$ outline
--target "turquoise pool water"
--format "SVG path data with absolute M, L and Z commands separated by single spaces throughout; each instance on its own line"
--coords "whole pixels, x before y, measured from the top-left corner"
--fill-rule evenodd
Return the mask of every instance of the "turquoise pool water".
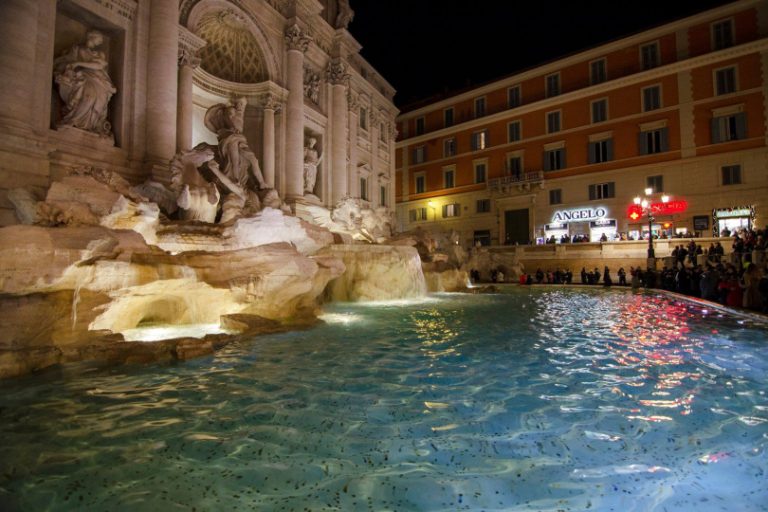
M 0 510 L 211 511 L 238 510 L 351 510 L 398 511 L 474 510 L 759 511 L 768 508 L 768 330 L 762 325 L 663 296 L 614 291 L 513 288 L 499 295 L 438 295 L 422 302 L 375 305 L 337 305 L 327 308 L 326 324 L 312 329 L 240 342 L 211 357 L 180 364 L 97 369 L 71 368 L 0 385 Z

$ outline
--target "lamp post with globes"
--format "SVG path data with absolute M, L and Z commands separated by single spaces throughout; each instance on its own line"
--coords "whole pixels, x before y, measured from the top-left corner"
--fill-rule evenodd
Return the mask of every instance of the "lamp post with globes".
M 649 270 L 655 270 L 655 253 L 653 243 L 653 239 L 652 228 L 654 220 L 654 210 L 651 196 L 653 195 L 653 189 L 649 187 L 644 190 L 644 197 L 638 196 L 634 198 L 634 204 L 641 206 L 644 212 L 648 217 L 649 228 L 648 239 L 647 262 L 647 266 Z M 668 203 L 670 199 L 668 195 L 662 194 L 661 199 L 662 203 Z

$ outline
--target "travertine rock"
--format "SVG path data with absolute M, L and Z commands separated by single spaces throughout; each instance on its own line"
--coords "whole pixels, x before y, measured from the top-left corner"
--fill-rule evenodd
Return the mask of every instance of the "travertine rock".
M 335 257 L 343 260 L 346 270 L 342 276 L 329 283 L 328 294 L 334 301 L 371 301 L 392 300 L 419 297 L 426 294 L 426 287 L 419 257 L 417 251 L 411 247 L 394 246 L 364 245 L 333 245 L 322 250 L 318 255 Z

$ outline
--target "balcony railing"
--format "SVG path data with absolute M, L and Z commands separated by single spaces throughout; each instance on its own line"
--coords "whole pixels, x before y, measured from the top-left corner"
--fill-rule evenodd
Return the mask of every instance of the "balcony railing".
M 544 182 L 544 173 L 541 169 L 536 171 L 530 171 L 514 175 L 509 175 L 488 180 L 487 184 L 488 190 L 492 192 L 509 193 L 515 191 L 521 192 L 530 190 L 531 185 L 540 184 Z

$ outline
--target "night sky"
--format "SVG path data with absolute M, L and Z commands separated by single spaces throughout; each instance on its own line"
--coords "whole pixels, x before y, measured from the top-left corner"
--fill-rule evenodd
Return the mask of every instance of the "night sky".
M 562 1 L 474 0 L 351 0 L 356 16 L 348 29 L 363 46 L 362 54 L 397 90 L 395 104 L 404 111 L 415 104 L 522 71 L 588 48 L 617 39 L 730 2 L 726 0 L 566 0 Z

